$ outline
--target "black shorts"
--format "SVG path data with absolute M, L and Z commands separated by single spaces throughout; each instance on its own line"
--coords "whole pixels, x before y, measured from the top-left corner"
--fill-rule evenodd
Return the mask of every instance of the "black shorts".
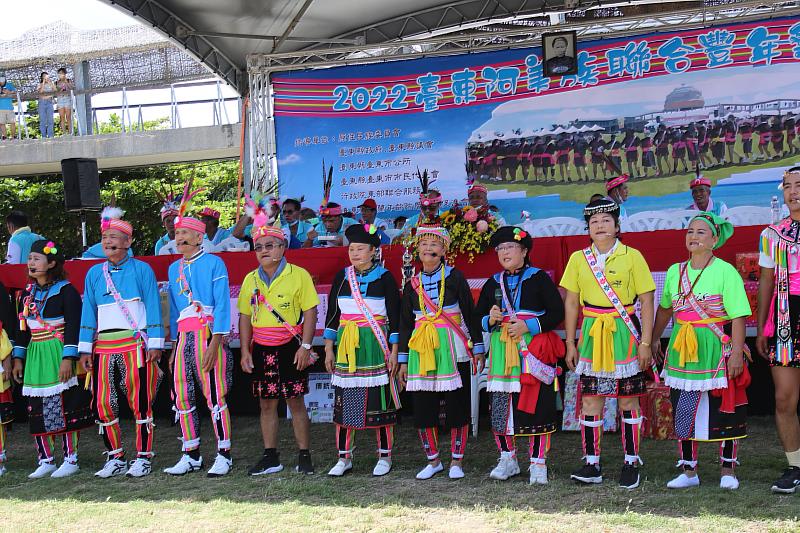
M 295 338 L 282 346 L 265 346 L 257 344 L 253 344 L 253 356 L 252 390 L 253 396 L 260 399 L 289 399 L 301 397 L 307 394 L 309 390 L 307 370 L 298 371 L 293 359 L 300 345 Z

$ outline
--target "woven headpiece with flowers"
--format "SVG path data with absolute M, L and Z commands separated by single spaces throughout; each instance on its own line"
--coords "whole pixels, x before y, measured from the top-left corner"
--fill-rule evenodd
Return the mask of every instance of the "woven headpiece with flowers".
M 434 237 L 441 241 L 444 245 L 446 250 L 449 250 L 451 242 L 450 234 L 444 227 L 438 224 L 422 224 L 416 228 L 416 234 L 414 239 L 416 245 L 424 237 Z
M 267 196 L 261 196 L 256 193 L 256 200 L 246 195 L 245 206 L 245 212 L 253 221 L 253 226 L 251 232 L 251 236 L 254 242 L 261 238 L 270 236 L 280 239 L 285 240 L 285 235 L 282 230 L 279 217 L 272 221 L 270 219 L 270 210 L 271 198 Z

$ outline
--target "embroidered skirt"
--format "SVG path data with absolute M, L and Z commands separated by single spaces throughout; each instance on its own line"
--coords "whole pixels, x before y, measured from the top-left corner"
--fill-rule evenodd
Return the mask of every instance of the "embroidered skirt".
M 556 392 L 552 384 L 548 385 L 540 383 L 534 414 L 519 409 L 520 393 L 494 392 L 490 393 L 490 410 L 492 430 L 497 434 L 521 436 L 526 436 L 551 433 L 555 431 L 559 417 L 556 407 Z
M 422 373 L 420 369 L 420 354 L 413 349 L 409 349 L 408 368 L 408 380 L 406 389 L 410 392 L 419 391 L 439 392 L 456 390 L 465 386 L 457 366 L 459 355 L 466 352 L 463 341 L 459 338 L 446 326 L 436 326 L 439 343 L 439 348 L 434 350 L 435 370 Z
M 595 370 L 594 353 L 594 338 L 591 332 L 596 323 L 600 318 L 588 316 L 584 316 L 577 347 L 579 354 L 579 360 L 575 372 L 580 376 L 587 376 L 619 379 L 631 377 L 640 372 L 637 355 L 637 346 L 636 341 L 625 322 L 613 309 L 585 306 L 584 312 L 613 316 L 614 330 L 610 332 L 613 352 L 613 371 Z M 638 319 L 635 314 L 631 313 L 631 318 L 637 330 L 641 331 Z
M 95 418 L 91 408 L 91 392 L 84 389 L 83 384 L 78 382 L 77 374 L 78 366 L 77 362 L 72 362 L 74 376 L 65 383 L 61 383 L 58 378 L 59 371 L 62 360 L 63 344 L 57 339 L 51 338 L 46 340 L 31 340 L 27 351 L 24 376 L 23 395 L 27 397 L 30 433 L 35 436 L 54 435 L 86 428 L 93 425 Z
M 700 391 L 705 391 L 727 387 L 727 381 L 723 359 L 721 342 L 718 336 L 708 327 L 695 327 L 698 349 L 698 362 L 687 362 L 681 367 L 680 362 L 680 355 L 673 345 L 680 329 L 686 326 L 675 323 L 667 350 L 667 359 L 663 374 L 665 384 L 674 389 Z M 729 327 L 725 327 L 726 331 L 730 334 Z
M 260 399 L 291 399 L 305 396 L 309 390 L 307 370 L 298 371 L 294 362 L 294 357 L 299 347 L 298 341 L 294 338 L 285 344 L 277 346 L 266 346 L 254 343 L 252 352 L 254 369 L 253 371 L 252 390 L 253 396 Z
M 730 439 L 739 439 L 747 436 L 746 418 L 747 406 L 743 405 L 736 407 L 733 413 L 725 413 L 720 411 L 722 398 L 714 396 L 706 391 L 690 391 L 678 390 L 673 388 L 670 393 L 670 397 L 673 408 L 675 429 L 678 439 L 684 439 L 702 441 L 716 441 Z
M 800 295 L 789 295 L 789 314 L 793 352 L 791 360 L 785 366 L 776 360 L 776 337 L 772 336 L 769 340 L 769 357 L 771 366 L 784 366 L 794 368 L 800 368 Z M 772 316 L 773 320 L 777 320 L 777 313 L 773 311 Z
M 355 364 L 351 366 L 350 362 L 337 360 L 331 380 L 332 385 L 340 387 L 372 387 L 389 384 L 389 378 L 384 353 L 371 328 L 367 327 L 358 327 L 358 345 L 355 349 Z M 340 346 L 344 328 L 340 328 L 337 334 L 337 346 Z

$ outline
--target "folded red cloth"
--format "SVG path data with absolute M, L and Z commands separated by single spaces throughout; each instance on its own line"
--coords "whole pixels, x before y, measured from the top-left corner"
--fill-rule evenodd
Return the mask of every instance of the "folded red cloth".
M 747 364 L 745 364 L 742 373 L 734 379 L 728 379 L 728 386 L 724 389 L 715 389 L 709 392 L 713 396 L 722 398 L 720 411 L 724 413 L 734 413 L 737 406 L 748 405 L 748 399 L 745 391 L 751 382 L 751 376 Z
M 556 364 L 558 359 L 565 357 L 565 346 L 563 340 L 554 332 L 550 331 L 533 336 L 531 341 L 528 345 L 528 350 L 542 362 L 551 365 Z M 518 407 L 521 411 L 529 413 L 535 413 L 541 382 L 530 373 L 525 373 L 520 376 L 521 389 Z
M 542 362 L 548 364 L 556 364 L 558 359 L 565 357 L 565 345 L 563 340 L 552 330 L 547 332 L 538 334 L 532 337 L 531 341 L 528 345 L 528 350 L 538 358 Z

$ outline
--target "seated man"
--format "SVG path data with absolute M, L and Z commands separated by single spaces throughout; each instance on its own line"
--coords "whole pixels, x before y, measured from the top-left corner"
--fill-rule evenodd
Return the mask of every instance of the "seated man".
M 345 229 L 351 225 L 358 223 L 351 218 L 343 217 L 341 207 L 338 203 L 330 202 L 326 206 L 321 208 L 320 211 L 322 222 L 316 225 L 313 230 L 309 231 L 303 247 L 324 247 L 343 246 L 347 244 L 344 235 Z
M 690 182 L 690 189 L 694 203 L 686 208 L 689 210 L 695 210 L 711 212 L 718 216 L 722 216 L 728 207 L 722 202 L 715 203 L 711 197 L 711 181 L 707 178 L 701 175 L 698 168 L 696 171 L 696 178 Z

